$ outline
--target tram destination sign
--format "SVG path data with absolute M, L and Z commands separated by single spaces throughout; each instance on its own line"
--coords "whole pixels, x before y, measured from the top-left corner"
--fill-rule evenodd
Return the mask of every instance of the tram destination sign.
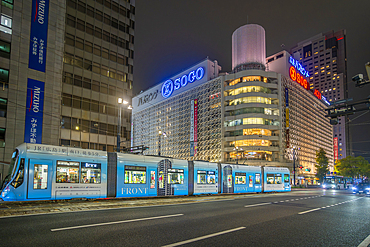
M 42 145 L 27 143 L 27 152 L 40 153 L 47 153 L 53 155 L 77 156 L 90 157 L 107 157 L 107 152 L 102 151 L 98 150 L 93 150 L 77 148 L 66 147 L 54 146 Z

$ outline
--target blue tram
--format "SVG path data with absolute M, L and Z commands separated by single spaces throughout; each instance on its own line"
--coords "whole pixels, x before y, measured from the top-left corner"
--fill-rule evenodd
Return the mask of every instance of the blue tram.
M 10 201 L 43 200 L 53 200 L 79 198 L 90 198 L 160 196 L 229 193 L 250 193 L 276 191 L 290 191 L 289 178 L 289 172 L 288 168 L 246 166 L 242 165 L 222 164 L 200 161 L 189 161 L 162 157 L 117 153 L 68 147 L 63 147 L 38 144 L 21 144 L 14 152 L 10 163 L 12 171 L 10 175 L 4 183 L 0 196 L 1 200 Z

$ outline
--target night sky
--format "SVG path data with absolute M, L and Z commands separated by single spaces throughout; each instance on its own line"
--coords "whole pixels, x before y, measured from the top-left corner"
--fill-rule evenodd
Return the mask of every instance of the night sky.
M 134 95 L 155 85 L 208 57 L 212 60 L 217 60 L 223 72 L 231 72 L 231 35 L 239 27 L 246 24 L 258 24 L 264 27 L 266 34 L 266 56 L 272 55 L 284 49 L 289 50 L 299 42 L 321 33 L 333 30 L 347 29 L 347 54 L 349 97 L 355 101 L 367 98 L 370 94 L 370 84 L 361 88 L 355 87 L 351 79 L 354 75 L 361 73 L 368 79 L 365 68 L 365 63 L 370 61 L 370 24 L 369 20 L 370 0 L 312 0 L 308 1 L 264 0 L 255 1 L 245 0 L 140 0 L 136 2 L 135 25 L 134 90 Z M 350 127 L 354 154 L 363 156 L 370 161 L 370 112 L 358 112 L 351 117 Z

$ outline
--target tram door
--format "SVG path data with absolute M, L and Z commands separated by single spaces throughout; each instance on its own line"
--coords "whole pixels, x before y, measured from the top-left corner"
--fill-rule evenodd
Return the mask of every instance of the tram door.
M 44 160 L 30 159 L 28 169 L 29 167 L 28 174 L 29 174 L 28 181 L 28 199 L 44 199 L 51 198 L 52 176 L 52 160 Z

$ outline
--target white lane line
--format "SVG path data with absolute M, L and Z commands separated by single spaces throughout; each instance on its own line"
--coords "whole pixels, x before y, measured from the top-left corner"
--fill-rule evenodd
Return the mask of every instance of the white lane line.
M 95 224 L 86 225 L 67 227 L 63 228 L 51 229 L 52 232 L 59 231 L 75 229 L 92 227 L 99 226 L 109 225 L 116 224 L 126 223 L 133 222 L 149 220 L 166 218 L 182 216 L 185 214 L 176 214 L 174 215 L 168 215 L 152 217 L 136 219 L 120 221 L 112 222 L 101 223 Z
M 298 213 L 300 215 L 315 211 L 322 209 L 320 208 L 315 208 L 317 209 L 313 209 L 311 210 L 305 211 Z
M 370 234 L 364 241 L 360 243 L 361 244 L 357 246 L 359 247 L 366 247 L 370 245 Z
M 300 198 L 301 201 L 303 198 Z
M 289 200 L 285 200 L 285 202 L 291 201 Z
M 216 233 L 207 235 L 200 237 L 187 240 L 180 242 L 175 243 L 163 246 L 161 247 L 171 247 L 178 246 L 190 243 L 201 240 L 213 237 L 224 234 L 240 230 L 247 228 L 245 227 L 240 227 L 238 228 L 232 229 Z
M 300 199 L 295 199 L 296 201 Z
M 282 203 L 285 201 L 280 201 Z
M 270 202 L 266 203 L 264 203 L 249 205 L 244 206 L 247 208 L 248 207 L 252 207 L 266 205 L 273 204 Z
M 279 202 L 274 202 L 276 204 Z
M 292 199 L 289 201 L 294 201 L 294 199 Z

